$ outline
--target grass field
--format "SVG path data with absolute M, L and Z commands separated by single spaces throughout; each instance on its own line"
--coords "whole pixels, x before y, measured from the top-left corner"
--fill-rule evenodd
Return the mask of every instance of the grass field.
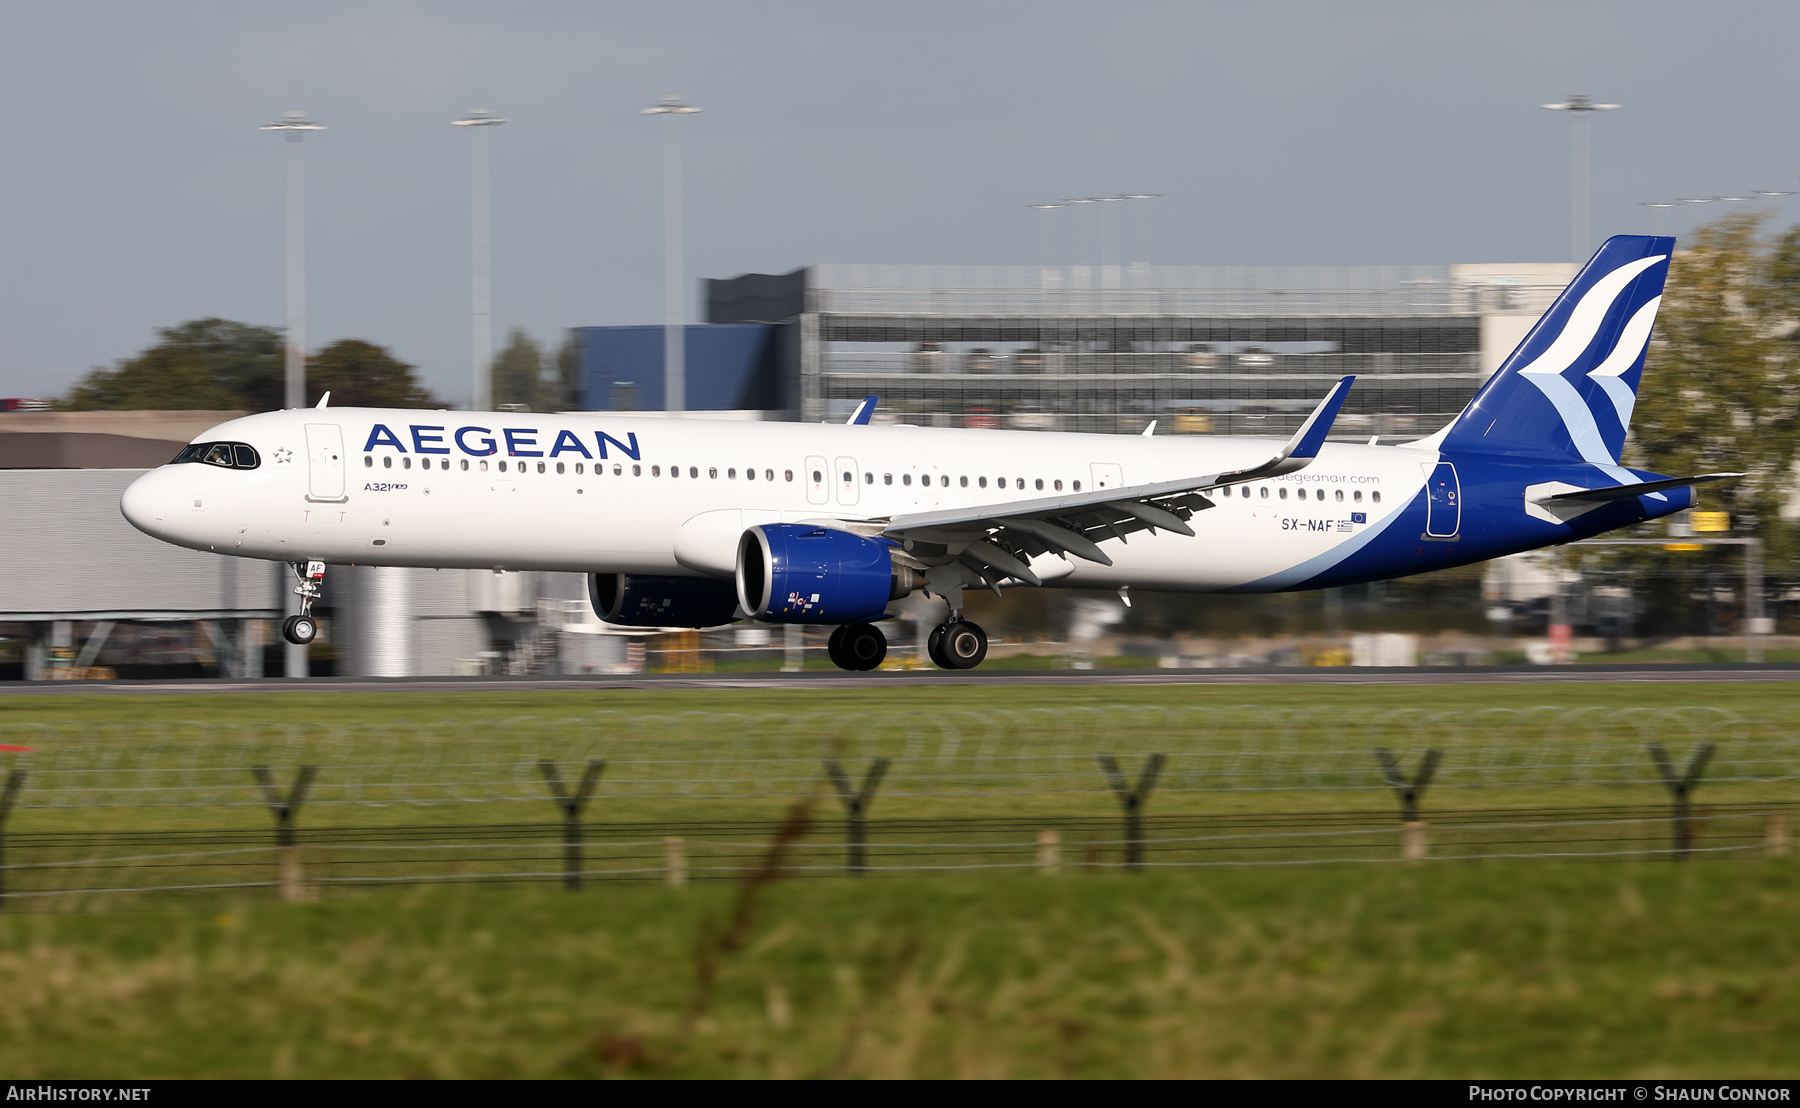
M 128 913 L 0 918 L 0 1066 L 9 1078 L 116 1077 L 918 1076 L 923 1077 L 1794 1077 L 1800 1068 L 1800 865 L 1757 861 L 1695 865 L 1519 863 L 791 882 L 764 886 L 611 886 L 570 893 L 489 888 L 388 891 L 305 905 L 205 900 Z
M 1163 869 L 1134 874 L 1083 867 L 1074 853 L 1058 875 L 996 870 L 952 874 L 697 883 L 684 888 L 604 881 L 572 894 L 549 885 L 328 888 L 316 903 L 280 903 L 266 890 L 44 901 L 0 918 L 0 1067 L 9 1078 L 193 1076 L 1466 1076 L 1795 1077 L 1800 1064 L 1800 861 L 1748 852 L 1686 862 L 1513 860 Z M 1073 710 L 1117 704 L 1305 709 L 1675 708 L 1699 705 L 1777 719 L 1797 706 L 1785 685 L 1650 684 L 1573 686 L 1002 688 L 789 691 L 0 697 L 0 725 L 303 721 L 364 726 L 427 723 L 472 749 L 490 741 L 481 721 L 625 714 L 1018 711 L 1089 720 Z M 121 809 L 17 809 L 13 832 L 270 826 L 256 808 Z M 1393 826 L 1393 796 L 1373 792 L 1157 792 L 1150 812 L 1238 813 L 1365 808 Z M 1118 810 L 1100 791 L 1090 796 L 878 797 L 874 835 L 884 817 L 980 811 L 1025 819 Z M 1660 785 L 1434 791 L 1428 807 L 1661 802 Z M 305 809 L 301 825 L 493 820 L 496 804 Z M 600 820 L 697 813 L 777 818 L 790 801 L 771 796 L 734 801 L 607 800 Z M 1797 784 L 1781 781 L 1728 789 L 1703 784 L 1698 797 L 1793 805 Z M 517 802 L 534 819 L 552 821 L 548 801 Z M 835 798 L 816 800 L 816 819 L 837 819 Z
M 745 712 L 949 711 L 1000 708 L 1057 708 L 1119 704 L 1172 706 L 1262 703 L 1274 708 L 1337 706 L 1480 709 L 1543 705 L 1557 707 L 1667 708 L 1688 705 L 1725 706 L 1752 714 L 1792 709 L 1800 698 L 1787 683 L 1716 683 L 1671 681 L 1526 685 L 1507 684 L 1352 686 L 1164 686 L 941 687 L 812 689 L 523 691 L 519 692 L 342 693 L 196 694 L 125 696 L 73 692 L 54 696 L 0 696 L 0 724 L 70 720 L 225 721 L 278 718 L 314 722 L 507 718 L 513 716 L 574 716 L 600 711 L 663 713 L 688 711 Z

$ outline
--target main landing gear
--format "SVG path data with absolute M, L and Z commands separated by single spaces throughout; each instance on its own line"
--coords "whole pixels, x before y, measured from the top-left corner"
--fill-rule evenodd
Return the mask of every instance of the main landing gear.
M 283 637 L 289 642 L 298 645 L 307 645 L 315 639 L 318 629 L 316 620 L 312 613 L 312 607 L 319 597 L 326 566 L 322 561 L 314 560 L 303 564 L 293 562 L 292 567 L 300 583 L 292 591 L 300 597 L 300 613 L 287 617 L 282 624 Z
M 832 661 L 840 668 L 851 671 L 868 671 L 877 668 L 885 658 L 887 651 L 887 639 L 879 628 L 866 623 L 839 626 L 833 631 L 828 641 L 828 653 Z
M 934 664 L 945 669 L 973 669 L 985 659 L 988 648 L 988 639 L 983 629 L 976 624 L 962 619 L 959 612 L 949 621 L 934 628 L 928 636 L 927 651 Z

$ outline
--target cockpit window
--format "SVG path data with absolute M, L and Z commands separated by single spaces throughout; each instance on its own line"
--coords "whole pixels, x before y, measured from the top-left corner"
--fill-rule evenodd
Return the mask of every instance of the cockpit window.
M 247 444 L 223 442 L 189 444 L 180 451 L 170 464 L 200 462 L 226 468 L 255 469 L 261 464 L 257 450 Z

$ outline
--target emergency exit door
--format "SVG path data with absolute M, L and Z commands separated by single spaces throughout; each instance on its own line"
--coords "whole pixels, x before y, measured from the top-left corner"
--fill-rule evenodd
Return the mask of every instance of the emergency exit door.
M 858 503 L 859 495 L 858 482 L 858 467 L 854 458 L 840 457 L 834 460 L 834 472 L 837 483 L 837 500 L 840 505 L 852 506 Z
M 1461 502 L 1458 478 L 1453 463 L 1439 462 L 1432 470 L 1427 483 L 1428 501 L 1427 536 L 1434 538 L 1451 538 L 1459 532 Z

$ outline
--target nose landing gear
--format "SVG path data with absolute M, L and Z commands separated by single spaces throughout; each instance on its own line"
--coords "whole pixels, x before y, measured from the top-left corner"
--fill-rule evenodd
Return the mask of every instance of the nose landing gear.
M 320 595 L 326 565 L 322 561 L 312 560 L 303 565 L 293 562 L 292 567 L 300 583 L 292 591 L 300 597 L 301 613 L 285 618 L 282 627 L 283 638 L 297 646 L 309 644 L 316 638 L 318 627 L 311 610 Z
M 851 671 L 868 671 L 877 668 L 886 657 L 887 641 L 881 629 L 870 624 L 863 623 L 840 626 L 833 631 L 828 641 L 828 653 L 832 661 L 840 668 Z

